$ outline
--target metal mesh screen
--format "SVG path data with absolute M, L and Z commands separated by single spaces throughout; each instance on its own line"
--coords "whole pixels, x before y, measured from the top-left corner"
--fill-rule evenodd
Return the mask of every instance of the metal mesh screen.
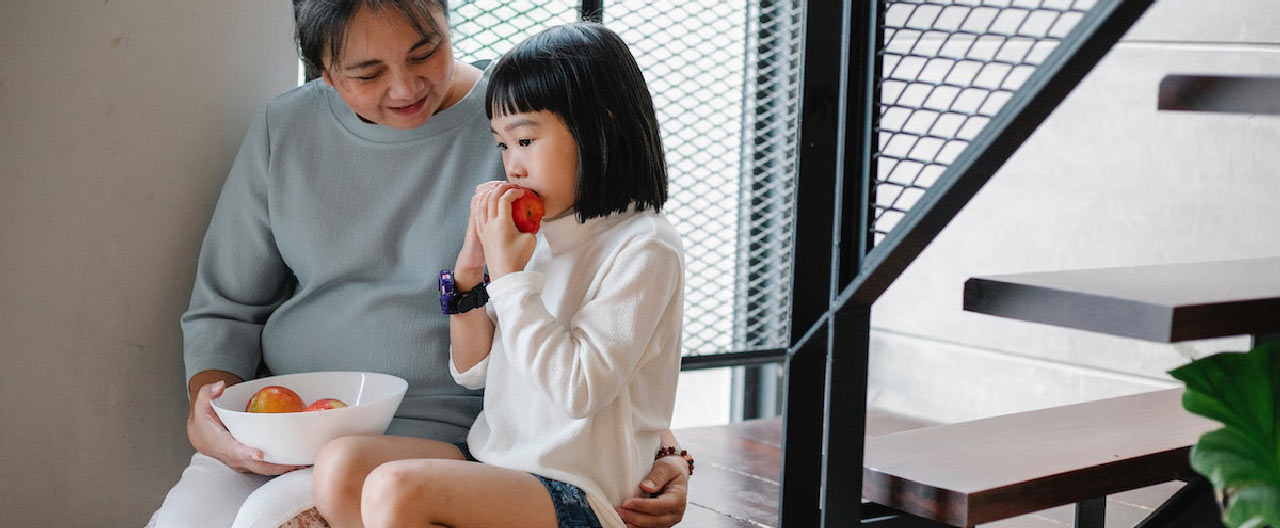
M 801 17 L 797 2 L 760 0 L 746 2 L 613 0 L 604 3 L 604 22 L 628 41 L 653 94 L 670 170 L 668 213 L 686 244 L 685 354 L 689 355 L 783 347 L 787 345 L 791 238 L 791 191 L 795 165 L 795 139 Z
M 685 356 L 785 347 L 788 339 L 792 184 L 796 163 L 795 147 L 799 92 L 801 0 L 751 0 L 743 2 L 664 0 L 611 0 L 604 3 L 603 24 L 618 32 L 631 47 L 652 92 L 669 165 L 669 200 L 665 211 L 684 239 L 686 256 Z M 507 2 L 487 0 L 455 1 L 451 3 L 456 55 L 463 60 L 493 59 L 524 38 L 549 25 L 576 20 L 579 2 Z
M 873 226 L 874 243 L 879 243 L 998 112 L 1036 68 L 1096 3 L 1096 0 L 887 0 L 883 22 L 884 41 Z
M 493 60 L 524 39 L 549 26 L 577 21 L 579 14 L 579 0 L 530 0 L 516 1 L 494 0 L 454 0 L 449 2 L 454 52 L 456 59 L 472 63 L 481 60 Z

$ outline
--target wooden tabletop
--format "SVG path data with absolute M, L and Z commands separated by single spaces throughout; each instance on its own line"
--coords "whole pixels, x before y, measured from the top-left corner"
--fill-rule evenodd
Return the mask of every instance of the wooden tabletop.
M 1280 257 L 1245 260 L 1030 273 L 972 278 L 965 282 L 964 309 L 973 312 L 1160 342 L 1173 342 L 1239 335 L 1260 335 L 1280 333 Z
M 1157 109 L 1164 110 L 1238 113 L 1268 115 L 1280 115 L 1280 78 L 1272 76 L 1189 75 L 1171 74 L 1164 77 L 1158 86 Z
M 982 420 L 917 429 L 868 439 L 865 453 L 864 496 L 872 501 L 957 526 L 971 526 L 1122 491 L 1169 481 L 1189 472 L 1188 451 L 1202 433 L 1215 429 L 1220 425 L 1184 411 L 1180 403 L 1181 389 L 1173 389 L 996 417 Z

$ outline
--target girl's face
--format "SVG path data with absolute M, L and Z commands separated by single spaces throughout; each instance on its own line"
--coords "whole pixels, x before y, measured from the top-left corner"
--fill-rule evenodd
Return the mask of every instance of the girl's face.
M 387 8 L 376 12 L 362 7 L 348 24 L 341 58 L 325 57 L 323 79 L 335 89 L 347 105 L 365 120 L 399 129 L 412 129 L 422 125 L 436 112 L 455 103 L 464 96 L 469 88 L 455 78 L 455 68 L 448 33 L 422 37 L 399 11 Z M 433 7 L 430 12 L 438 27 L 446 27 L 443 14 Z
M 547 217 L 556 216 L 572 208 L 575 202 L 578 167 L 578 153 L 576 143 L 565 122 L 557 115 L 549 111 L 543 111 L 494 116 L 491 122 L 491 128 L 500 149 L 508 181 L 519 186 L 534 190 L 541 197 Z

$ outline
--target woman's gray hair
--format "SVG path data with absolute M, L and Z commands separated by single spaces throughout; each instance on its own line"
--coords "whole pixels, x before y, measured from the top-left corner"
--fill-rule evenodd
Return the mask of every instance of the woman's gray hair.
M 306 68 L 308 80 L 319 76 L 324 69 L 324 58 L 335 60 L 341 56 L 347 28 L 357 12 L 362 8 L 378 11 L 393 9 L 401 13 L 424 38 L 447 33 L 448 27 L 438 27 L 432 13 L 432 9 L 438 9 L 448 17 L 447 0 L 293 0 L 296 31 L 295 36 L 300 56 Z

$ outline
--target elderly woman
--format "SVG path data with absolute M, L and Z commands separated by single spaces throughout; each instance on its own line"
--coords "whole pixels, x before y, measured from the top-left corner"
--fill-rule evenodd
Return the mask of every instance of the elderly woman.
M 487 73 L 453 58 L 444 0 L 302 0 L 296 3 L 297 38 L 304 61 L 322 77 L 275 98 L 255 117 L 224 186 L 202 246 L 189 310 L 182 316 L 185 362 L 192 404 L 186 432 L 197 453 L 152 520 L 157 527 L 276 526 L 312 505 L 311 469 L 264 462 L 260 451 L 235 442 L 209 404 L 228 386 L 257 375 L 336 370 L 389 372 L 409 380 L 409 389 L 387 433 L 398 437 L 374 464 L 423 456 L 424 439 L 462 443 L 482 404 L 481 394 L 456 385 L 449 372 L 449 321 L 437 313 L 436 270 L 450 267 L 461 243 L 471 194 L 479 183 L 503 178 L 500 153 L 494 146 L 483 104 Z M 625 522 L 637 526 L 672 526 L 683 514 L 688 473 L 682 457 L 657 458 L 640 494 L 618 509 Z

